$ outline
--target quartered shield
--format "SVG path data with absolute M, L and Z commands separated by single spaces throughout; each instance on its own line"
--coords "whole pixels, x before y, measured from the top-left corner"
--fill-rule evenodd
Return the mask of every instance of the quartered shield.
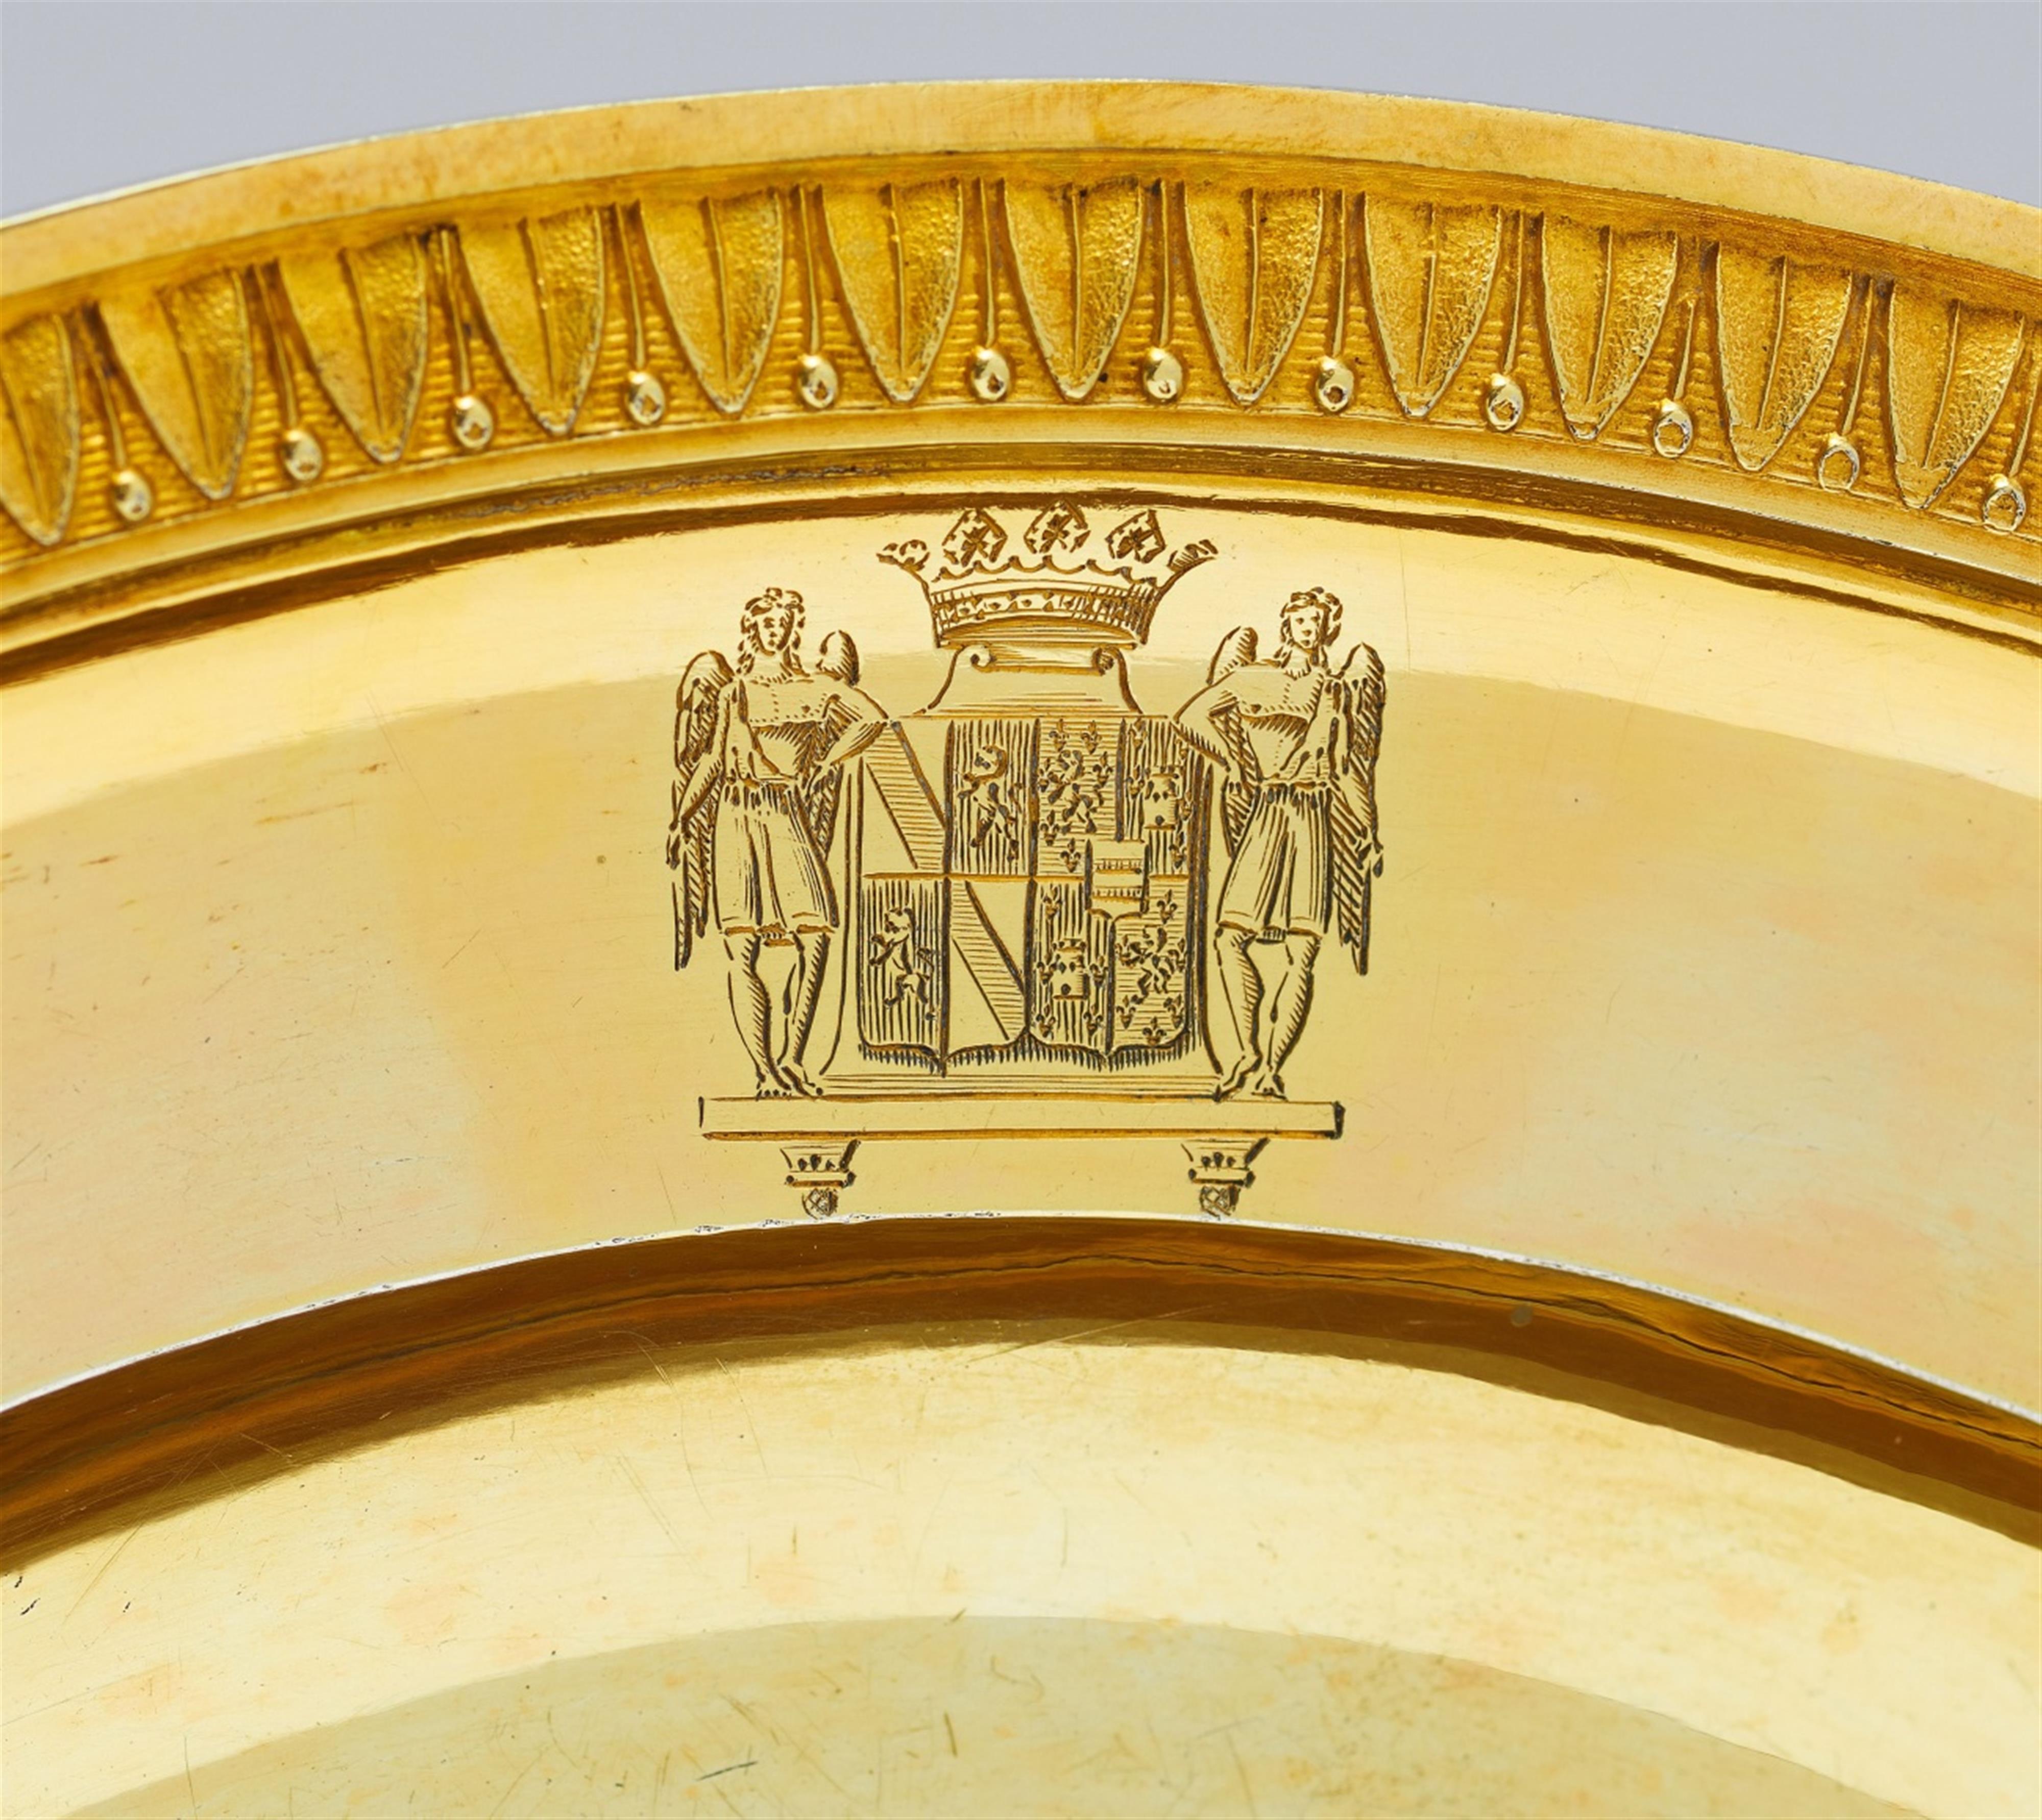
M 920 1073 L 1027 1074 L 1031 1064 L 1130 1070 L 1184 1061 L 1199 1049 L 1202 956 L 1197 936 L 1205 854 L 1206 765 L 1170 722 L 1138 715 L 965 718 L 912 716 L 892 727 L 861 758 L 852 834 L 855 912 L 852 1005 L 858 1058 Z

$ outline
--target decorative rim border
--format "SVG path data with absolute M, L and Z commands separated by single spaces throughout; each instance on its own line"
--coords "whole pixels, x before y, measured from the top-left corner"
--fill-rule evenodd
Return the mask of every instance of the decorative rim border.
M 2042 628 L 2027 471 L 2042 374 L 2042 214 L 2011 204 L 1784 154 L 1506 110 L 1310 93 L 1149 84 L 916 85 L 598 109 L 417 135 L 215 174 L 22 220 L 1 229 L 0 659 L 15 676 L 205 623 L 201 602 L 268 570 L 345 578 L 371 552 L 425 567 L 458 525 L 570 538 L 591 512 L 624 529 L 633 512 L 828 495 L 944 464 L 1023 478 L 1046 454 L 1109 479 L 1128 449 L 1188 485 L 1275 475 L 1329 500 L 1422 502 L 1464 516 L 1489 499 L 1650 542 L 1664 531 L 1868 582 L 1971 605 L 2026 639 Z M 86 635 L 141 617 L 110 643 Z

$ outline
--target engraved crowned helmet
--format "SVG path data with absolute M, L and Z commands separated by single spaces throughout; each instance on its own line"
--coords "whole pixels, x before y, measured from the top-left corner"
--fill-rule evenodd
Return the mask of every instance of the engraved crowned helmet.
M 1021 551 L 1010 555 L 1011 531 L 989 512 L 974 505 L 953 523 L 936 553 L 919 540 L 894 543 L 878 552 L 879 558 L 915 575 L 927 597 L 938 645 L 954 649 L 996 637 L 1128 648 L 1145 641 L 1157 604 L 1179 578 L 1217 554 L 1211 543 L 1195 540 L 1172 552 L 1153 509 L 1142 509 L 1114 526 L 1095 548 L 1100 555 L 1080 559 L 1093 536 L 1085 514 L 1076 504 L 1058 500 L 1037 512 L 1020 534 Z

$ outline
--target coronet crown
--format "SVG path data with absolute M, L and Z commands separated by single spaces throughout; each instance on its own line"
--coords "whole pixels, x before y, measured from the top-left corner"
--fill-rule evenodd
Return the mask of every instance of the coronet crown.
M 968 507 L 950 528 L 936 553 L 920 539 L 896 542 L 878 551 L 878 558 L 914 575 L 927 596 L 939 646 L 978 643 L 1000 635 L 1131 647 L 1145 641 L 1157 604 L 1180 577 L 1218 554 L 1210 541 L 1194 540 L 1172 551 L 1154 509 L 1142 508 L 1114 526 L 1100 540 L 1106 561 L 1079 556 L 1093 536 L 1085 513 L 1075 503 L 1058 500 L 1037 511 L 1020 535 L 1023 552 L 1009 553 L 1010 530 L 987 509 Z

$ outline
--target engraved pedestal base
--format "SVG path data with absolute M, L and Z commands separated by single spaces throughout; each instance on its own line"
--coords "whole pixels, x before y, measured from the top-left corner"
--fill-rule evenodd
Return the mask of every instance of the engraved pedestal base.
M 891 1094 L 869 1097 L 832 1096 L 820 1099 L 705 1099 L 701 1104 L 701 1129 L 710 1139 L 767 1142 L 778 1145 L 788 1165 L 788 1184 L 802 1193 L 804 1209 L 811 1218 L 828 1218 L 837 1211 L 839 1193 L 852 1182 L 849 1162 L 860 1142 L 870 1139 L 920 1141 L 991 1138 L 1053 1143 L 1084 1139 L 1176 1139 L 1189 1159 L 1202 1211 L 1218 1219 L 1230 1216 L 1253 1178 L 1250 1164 L 1272 1139 L 1337 1139 L 1344 1116 L 1336 1103 L 1269 1101 L 1145 1100 L 1134 1097 Z

